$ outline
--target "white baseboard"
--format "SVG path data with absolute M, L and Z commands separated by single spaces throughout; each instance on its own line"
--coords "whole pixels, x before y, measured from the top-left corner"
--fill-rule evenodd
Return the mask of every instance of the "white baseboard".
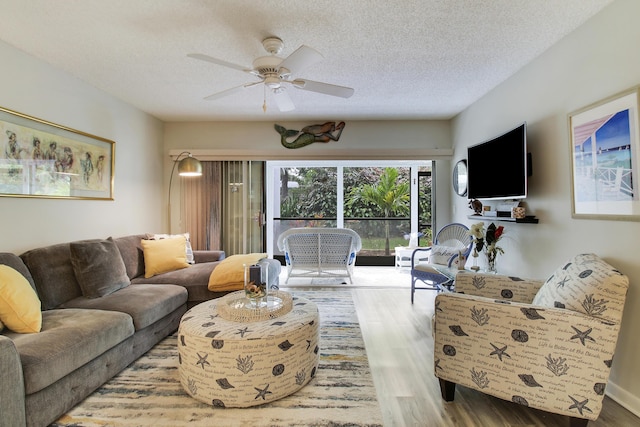
M 621 388 L 614 383 L 610 381 L 607 385 L 606 390 L 606 395 L 608 396 L 626 409 L 635 415 L 640 417 L 640 398 Z

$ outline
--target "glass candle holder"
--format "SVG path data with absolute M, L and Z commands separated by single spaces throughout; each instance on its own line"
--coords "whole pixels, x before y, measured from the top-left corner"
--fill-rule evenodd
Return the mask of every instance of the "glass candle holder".
M 262 307 L 267 305 L 267 292 L 268 282 L 267 277 L 268 273 L 268 269 L 264 266 L 260 264 L 254 265 L 244 265 L 244 285 L 245 295 L 252 307 Z

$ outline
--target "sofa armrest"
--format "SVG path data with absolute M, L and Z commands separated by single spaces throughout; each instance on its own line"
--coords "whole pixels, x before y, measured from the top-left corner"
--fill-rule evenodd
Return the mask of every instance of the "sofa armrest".
M 26 425 L 25 402 L 25 393 L 24 382 L 21 363 L 19 354 L 12 340 L 4 335 L 0 335 L 0 415 L 0 427 L 5 427 L 22 426 Z
M 224 259 L 226 255 L 224 251 L 216 250 L 194 250 L 193 253 L 195 262 L 200 263 L 220 261 Z
M 565 309 L 535 306 L 528 304 L 514 303 L 455 293 L 442 293 L 436 296 L 434 343 L 434 373 L 441 379 L 475 389 L 500 398 L 543 410 L 580 418 L 596 419 L 601 409 L 605 388 L 608 379 L 620 325 L 581 313 Z
M 456 275 L 455 284 L 455 292 L 495 299 L 502 299 L 514 302 L 531 303 L 544 281 L 532 279 L 524 279 L 517 277 L 501 275 L 472 272 L 462 270 Z

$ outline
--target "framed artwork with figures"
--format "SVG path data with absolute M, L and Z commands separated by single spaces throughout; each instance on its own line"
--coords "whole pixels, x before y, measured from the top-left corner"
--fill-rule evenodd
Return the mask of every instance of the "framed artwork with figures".
M 113 200 L 115 155 L 115 142 L 96 136 L 0 107 L 0 196 L 9 197 L 35 197 L 48 198 Z

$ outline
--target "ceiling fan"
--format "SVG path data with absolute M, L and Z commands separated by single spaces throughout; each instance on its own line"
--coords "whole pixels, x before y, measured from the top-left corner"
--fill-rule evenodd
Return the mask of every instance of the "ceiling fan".
M 285 84 L 299 89 L 345 98 L 351 97 L 355 90 L 351 88 L 294 77 L 300 71 L 320 62 L 324 57 L 317 51 L 305 45 L 301 46 L 286 58 L 277 57 L 284 45 L 283 41 L 276 37 L 268 37 L 262 41 L 263 46 L 270 55 L 258 57 L 253 61 L 252 68 L 242 66 L 206 55 L 197 53 L 187 54 L 188 57 L 209 62 L 244 72 L 256 76 L 259 80 L 228 89 L 205 97 L 204 100 L 215 100 L 241 91 L 247 88 L 264 83 L 265 90 L 269 89 L 273 93 L 275 102 L 280 111 L 292 111 L 295 107 L 285 88 Z M 266 102 L 263 108 L 266 112 Z

